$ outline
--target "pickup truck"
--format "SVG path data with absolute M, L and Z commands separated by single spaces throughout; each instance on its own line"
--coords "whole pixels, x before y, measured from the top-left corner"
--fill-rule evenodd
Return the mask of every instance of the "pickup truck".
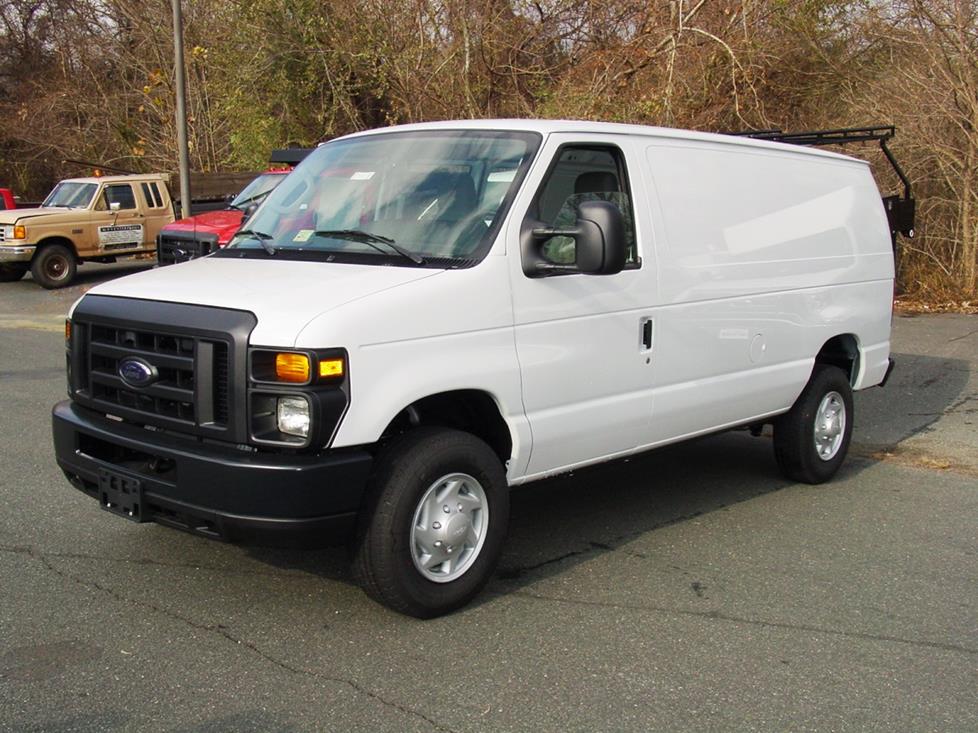
M 305 148 L 289 148 L 272 151 L 270 162 L 273 166 L 256 177 L 232 199 L 224 210 L 210 211 L 174 221 L 163 228 L 157 238 L 157 252 L 160 266 L 174 264 L 206 255 L 227 245 L 233 236 L 241 227 L 243 222 L 285 177 L 312 150 Z
M 281 182 L 291 169 L 269 169 L 255 178 L 222 210 L 206 212 L 174 221 L 162 228 L 157 238 L 157 257 L 160 265 L 174 264 L 208 254 L 214 250 L 225 246 L 239 229 L 249 207 L 259 202 Z
M 844 463 L 855 419 L 853 392 L 885 384 L 894 363 L 890 354 L 894 229 L 912 231 L 912 216 L 891 218 L 867 162 L 783 141 L 594 122 L 531 120 L 488 120 L 430 123 L 357 133 L 319 146 L 269 195 L 227 247 L 177 267 L 154 269 L 100 284 L 75 303 L 65 327 L 69 398 L 53 408 L 56 460 L 72 484 L 112 514 L 229 541 L 350 541 L 355 576 L 369 595 L 397 611 L 422 618 L 444 614 L 472 600 L 493 574 L 506 535 L 511 487 L 718 431 L 773 427 L 773 457 L 758 472 L 767 478 L 776 464 L 789 481 L 818 485 L 831 479 Z
M 0 282 L 17 281 L 30 271 L 35 282 L 48 289 L 65 287 L 73 281 L 78 265 L 86 261 L 111 262 L 122 256 L 152 254 L 156 248 L 156 236 L 162 227 L 173 220 L 173 209 L 165 177 L 162 173 L 65 179 L 57 184 L 40 207 L 0 212 Z
M 17 208 L 17 203 L 12 191 L 7 188 L 0 188 L 0 210 L 8 210 Z

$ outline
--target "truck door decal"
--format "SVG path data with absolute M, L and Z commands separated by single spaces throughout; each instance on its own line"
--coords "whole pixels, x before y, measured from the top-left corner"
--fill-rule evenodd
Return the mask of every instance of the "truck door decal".
M 144 242 L 143 224 L 126 224 L 124 225 L 107 225 L 98 227 L 99 246 L 105 249 L 121 249 L 138 247 Z

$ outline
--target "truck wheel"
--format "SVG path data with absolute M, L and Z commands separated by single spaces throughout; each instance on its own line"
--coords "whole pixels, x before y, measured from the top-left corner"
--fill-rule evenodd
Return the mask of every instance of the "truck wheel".
M 853 405 L 852 392 L 846 373 L 834 366 L 816 364 L 809 381 L 789 412 L 777 418 L 774 424 L 774 449 L 777 462 L 783 474 L 790 479 L 811 484 L 824 483 L 835 474 L 845 459 L 851 439 L 853 419 Z
M 0 264 L 0 282 L 12 282 L 20 280 L 26 273 L 28 269 L 27 265 L 15 264 Z
M 62 245 L 52 244 L 44 247 L 34 257 L 31 264 L 31 271 L 33 278 L 38 284 L 47 289 L 54 289 L 64 287 L 71 283 L 74 279 L 77 267 L 75 256 L 69 248 Z
M 418 428 L 394 440 L 379 456 L 355 542 L 353 568 L 355 576 L 367 594 L 395 611 L 420 618 L 429 618 L 445 614 L 466 604 L 486 585 L 497 563 L 508 526 L 509 492 L 501 462 L 485 442 L 468 433 L 440 428 Z

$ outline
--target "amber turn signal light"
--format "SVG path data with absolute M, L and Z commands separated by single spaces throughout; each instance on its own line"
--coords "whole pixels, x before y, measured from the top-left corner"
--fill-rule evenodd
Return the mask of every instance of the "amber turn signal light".
M 72 325 L 70 320 L 66 318 L 65 323 L 65 327 L 64 329 L 66 342 L 70 342 L 71 337 Z
M 341 377 L 344 373 L 344 364 L 342 359 L 334 358 L 319 361 L 319 366 L 318 371 L 319 377 L 324 378 Z
M 275 357 L 275 370 L 276 378 L 280 381 L 295 383 L 304 383 L 309 381 L 311 371 L 309 358 L 306 354 L 292 353 L 277 353 Z

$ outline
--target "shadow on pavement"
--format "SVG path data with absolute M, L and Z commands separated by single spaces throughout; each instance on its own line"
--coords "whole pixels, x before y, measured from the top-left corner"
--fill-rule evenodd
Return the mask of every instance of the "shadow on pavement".
M 743 431 L 731 431 L 690 441 L 516 488 L 512 494 L 510 531 L 492 587 L 502 594 L 605 552 L 614 551 L 640 535 L 791 486 L 777 471 L 769 430 L 758 439 Z M 853 444 L 892 444 L 927 429 L 957 401 L 969 378 L 966 361 L 897 353 L 898 369 L 886 387 L 857 393 Z M 297 569 L 339 581 L 352 582 L 345 548 L 306 551 L 248 548 L 254 558 L 269 565 Z M 844 464 L 840 476 L 852 476 L 874 464 L 872 459 L 852 457 Z

